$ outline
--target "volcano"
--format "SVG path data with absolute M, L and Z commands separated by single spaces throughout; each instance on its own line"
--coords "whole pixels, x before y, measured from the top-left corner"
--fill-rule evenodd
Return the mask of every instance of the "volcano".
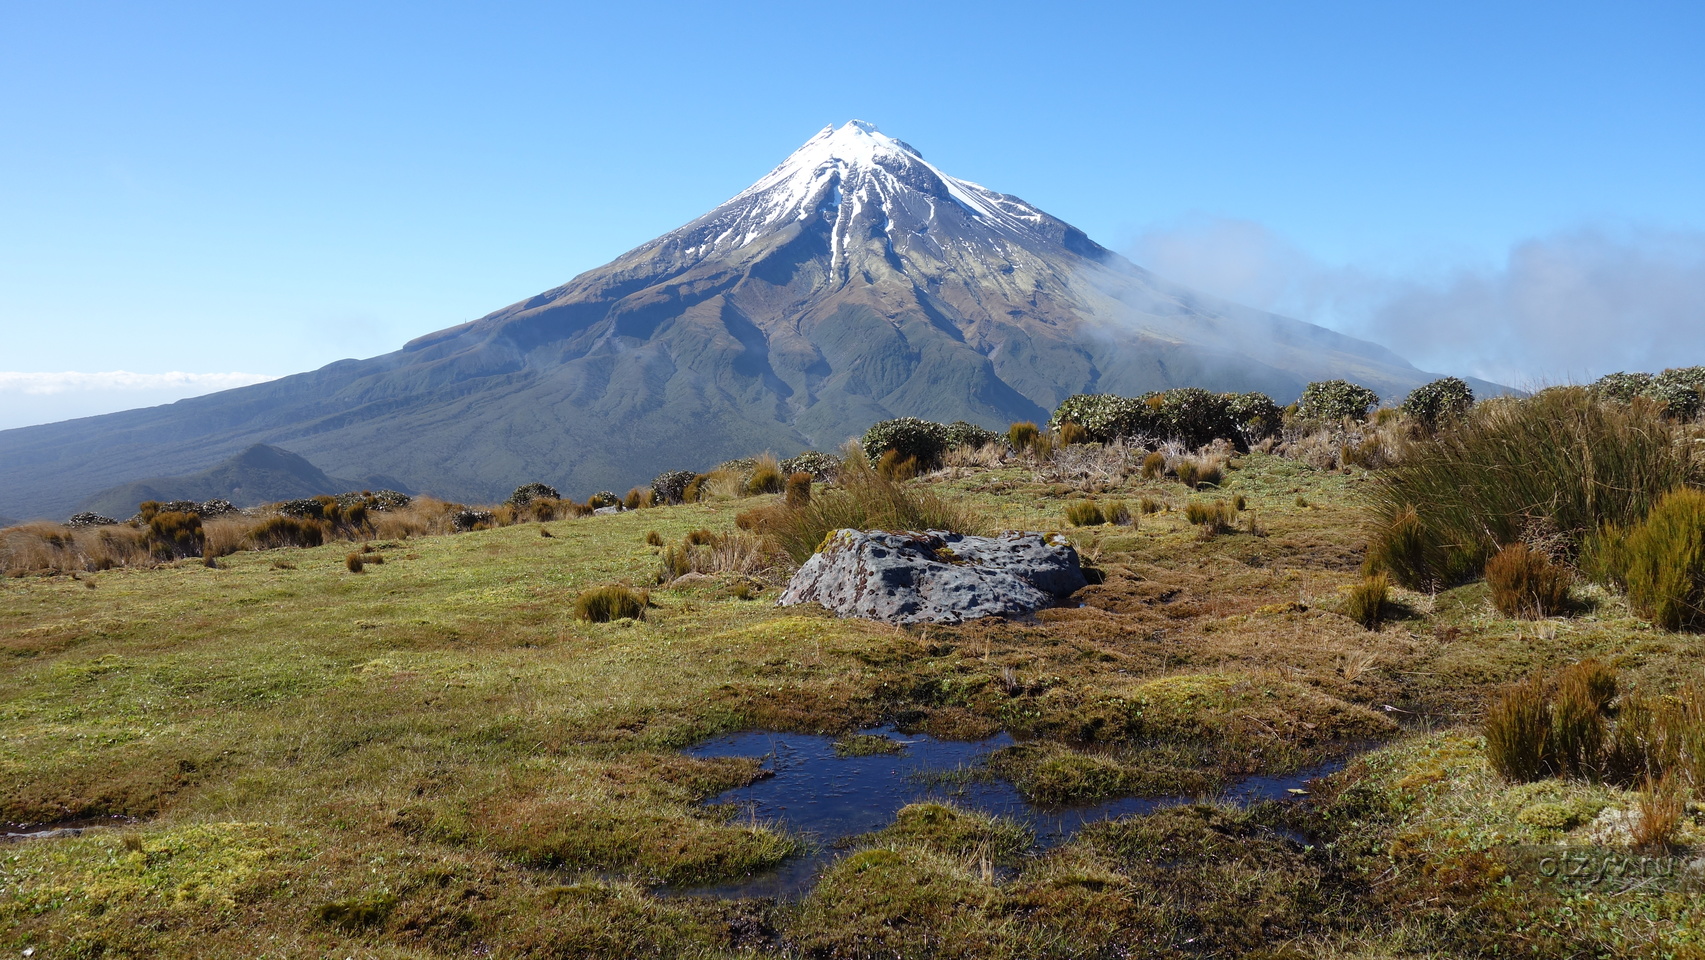
M 524 481 L 543 480 L 574 496 L 643 483 L 664 469 L 703 469 L 721 460 L 769 450 L 783 457 L 807 448 L 832 449 L 876 421 L 897 416 L 969 421 L 1000 430 L 1015 420 L 1044 420 L 1063 398 L 1082 391 L 1130 394 L 1179 386 L 1266 393 L 1288 403 L 1309 380 L 1343 377 L 1393 398 L 1432 378 L 1384 348 L 1321 327 L 1228 303 L 1167 283 L 1025 201 L 945 174 L 913 147 L 857 120 L 822 130 L 762 179 L 705 215 L 559 287 L 470 322 L 415 339 L 396 352 L 158 407 L 0 432 L 0 512 L 30 516 L 67 514 L 96 491 L 139 478 L 203 470 L 259 442 L 285 448 L 340 476 L 388 475 L 440 496 L 467 501 L 495 501 Z

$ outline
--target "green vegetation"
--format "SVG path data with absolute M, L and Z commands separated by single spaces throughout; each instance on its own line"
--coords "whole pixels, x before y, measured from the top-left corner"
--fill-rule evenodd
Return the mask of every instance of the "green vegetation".
M 1370 389 L 1340 379 L 1308 383 L 1298 403 L 1298 416 L 1306 421 L 1326 422 L 1350 420 L 1359 421 L 1366 419 L 1370 410 L 1380 404 L 1380 397 Z
M 659 480 L 655 508 L 591 517 L 551 496 L 484 508 L 420 500 L 351 517 L 353 502 L 298 504 L 296 516 L 203 519 L 204 549 L 219 565 L 153 556 L 150 525 L 16 527 L 0 537 L 1 821 L 36 824 L 109 814 L 136 819 L 74 836 L 8 845 L 0 859 L 0 947 L 36 955 L 678 957 L 1485 956 L 1694 956 L 1705 912 L 1682 867 L 1705 849 L 1705 673 L 1695 635 L 1674 632 L 1621 594 L 1626 573 L 1576 587 L 1565 619 L 1547 579 L 1584 539 L 1587 571 L 1633 569 L 1618 550 L 1669 557 L 1659 546 L 1627 546 L 1647 524 L 1680 543 L 1698 510 L 1670 484 L 1612 522 L 1553 528 L 1515 522 L 1510 575 L 1473 565 L 1421 592 L 1362 568 L 1408 552 L 1432 563 L 1437 498 L 1408 499 L 1415 547 L 1391 537 L 1386 497 L 1397 468 L 1313 464 L 1306 437 L 1242 453 L 1040 443 L 992 449 L 911 481 L 882 476 L 861 447 L 835 479 L 776 463 L 782 492 L 748 496 L 761 461 Z M 1115 521 L 1068 528 L 1099 581 L 1032 619 L 897 629 L 766 602 L 826 533 L 843 526 L 1055 530 L 1080 503 Z M 702 802 L 763 775 L 759 760 L 689 758 L 680 747 L 750 728 L 830 733 L 845 757 L 902 750 L 909 732 L 978 740 L 1005 730 L 1018 741 L 981 768 L 941 772 L 942 802 L 916 804 L 852 843 L 799 903 L 663 897 L 658 884 L 720 883 L 773 867 L 802 848 L 786 827 Z M 1196 799 L 1089 827 L 1070 842 L 1039 853 L 1024 826 L 955 806 L 953 784 L 998 775 L 1038 803 L 1078 803 L 1131 795 Z M 1207 801 L 1247 776 L 1284 774 L 1357 756 L 1294 802 L 1234 807 Z M 1559 852 L 1587 857 L 1648 856 L 1681 872 L 1592 887 L 1540 867 Z M 1180 502 L 1178 486 L 1144 460 L 1217 464 L 1219 490 Z M 1567 504 L 1572 473 L 1558 469 L 1529 487 L 1534 502 Z M 1509 401 L 1492 401 L 1426 443 L 1446 447 Z M 1236 523 L 1240 503 L 1265 535 L 1200 537 L 1203 526 Z M 1644 416 L 1682 439 L 1689 424 L 1612 402 L 1605 417 Z M 1371 513 L 1385 553 L 1361 550 Z M 858 733 L 883 722 L 902 729 L 894 739 Z M 1597 505 L 1621 496 L 1607 471 Z M 288 542 L 263 546 L 263 526 Z
M 1636 611 L 1668 630 L 1693 629 L 1705 623 L 1705 492 L 1692 488 L 1679 488 L 1663 496 L 1648 514 L 1625 530 L 1610 524 L 1589 544 L 1587 566 L 1596 571 L 1602 579 L 1623 588 Z
M 1554 563 L 1542 553 L 1520 542 L 1507 545 L 1489 560 L 1484 571 L 1494 605 L 1506 616 L 1528 619 L 1541 619 L 1566 612 L 1569 602 L 1570 574 L 1566 569 Z
M 1398 410 L 1425 430 L 1434 431 L 1465 416 L 1474 404 L 1473 392 L 1466 382 L 1456 377 L 1444 377 L 1417 388 L 1410 393 Z
M 1685 434 L 1691 428 L 1662 418 L 1652 407 L 1601 402 L 1585 388 L 1552 388 L 1526 400 L 1500 400 L 1479 404 L 1462 425 L 1406 447 L 1393 465 L 1373 473 L 1374 528 L 1369 546 L 1372 561 L 1406 586 L 1427 590 L 1458 583 L 1478 572 L 1499 548 L 1517 542 L 1548 541 L 1564 556 L 1575 557 L 1583 541 L 1605 524 L 1626 525 L 1639 520 L 1663 494 L 1701 479 L 1700 447 Z

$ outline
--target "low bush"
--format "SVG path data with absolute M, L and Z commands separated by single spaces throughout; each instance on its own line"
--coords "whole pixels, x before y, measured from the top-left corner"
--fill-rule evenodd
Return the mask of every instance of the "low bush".
M 927 470 L 936 467 L 947 447 L 947 427 L 941 424 L 912 417 L 903 417 L 879 422 L 870 427 L 861 440 L 862 450 L 869 462 L 876 463 L 887 453 L 894 452 L 898 462 L 913 460 L 919 469 Z
M 506 502 L 511 505 L 517 507 L 525 506 L 535 500 L 542 499 L 556 500 L 561 499 L 560 494 L 555 488 L 540 482 L 531 482 L 520 486 L 512 493 Z
M 666 471 L 655 478 L 652 483 L 652 489 L 657 502 L 667 504 L 676 504 L 685 502 L 685 489 L 698 475 L 690 471 Z
M 1432 431 L 1464 417 L 1474 404 L 1474 393 L 1465 381 L 1455 377 L 1444 377 L 1421 386 L 1410 392 L 1398 410 L 1428 431 Z
M 587 505 L 595 509 L 617 506 L 622 505 L 622 498 L 613 492 L 608 490 L 597 492 L 587 499 Z
M 1080 394 L 1069 397 L 1056 408 L 1049 421 L 1050 428 L 1056 430 L 1066 423 L 1075 423 L 1084 430 L 1089 441 L 1107 443 L 1121 438 L 1158 436 L 1159 416 L 1155 407 L 1146 402 L 1153 394 L 1135 398 L 1106 394 Z
M 1082 500 L 1068 503 L 1065 507 L 1065 515 L 1068 522 L 1074 526 L 1085 526 L 1100 525 L 1107 522 L 1099 505 L 1092 501 Z
M 1625 529 L 1610 525 L 1589 541 L 1584 565 L 1601 581 L 1612 583 L 1626 591 L 1631 606 L 1642 616 L 1667 630 L 1697 629 L 1705 625 L 1705 491 L 1683 487 L 1664 495 L 1644 518 Z
M 1379 404 L 1380 398 L 1371 389 L 1340 379 L 1308 383 L 1302 394 L 1298 406 L 1298 416 L 1304 421 L 1329 422 L 1348 420 L 1362 421 L 1367 418 L 1369 410 Z
M 1567 609 L 1571 576 L 1566 569 L 1551 562 L 1547 556 L 1523 543 L 1514 543 L 1503 548 L 1486 563 L 1485 575 L 1495 607 L 1506 616 L 1527 619 L 1539 619 L 1560 614 Z
M 946 426 L 946 447 L 950 449 L 960 447 L 976 449 L 1001 440 L 1001 436 L 993 431 L 966 421 L 954 421 Z
M 1257 392 L 1250 392 L 1227 396 L 1227 411 L 1238 430 L 1245 446 L 1254 444 L 1264 439 L 1277 436 L 1283 427 L 1283 412 L 1268 395 Z
M 649 598 L 643 591 L 637 592 L 620 585 L 609 585 L 581 592 L 575 602 L 575 616 L 582 620 L 599 623 L 622 619 L 643 619 L 644 612 L 649 603 Z
M 837 455 L 816 451 L 807 451 L 781 461 L 780 468 L 785 476 L 803 472 L 809 474 L 815 482 L 832 482 L 838 475 L 842 461 Z
M 1389 580 L 1382 572 L 1366 577 L 1359 583 L 1349 588 L 1341 608 L 1342 613 L 1370 630 L 1378 630 L 1385 618 L 1390 588 Z

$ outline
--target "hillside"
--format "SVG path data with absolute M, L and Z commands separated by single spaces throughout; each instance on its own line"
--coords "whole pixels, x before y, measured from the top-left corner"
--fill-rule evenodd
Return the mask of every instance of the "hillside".
M 474 321 L 418 338 L 396 352 L 170 405 L 0 432 L 0 511 L 61 517 L 98 491 L 144 478 L 205 470 L 257 443 L 283 446 L 341 477 L 381 473 L 433 494 L 466 501 L 498 499 L 521 478 L 542 480 L 576 496 L 643 483 L 664 469 L 696 469 L 766 448 L 783 457 L 807 448 L 831 449 L 872 422 L 897 415 L 969 421 L 993 428 L 1045 417 L 1061 399 L 1079 392 L 1135 393 L 1175 386 L 1264 391 L 1286 404 L 1311 380 L 1343 377 L 1395 399 L 1431 378 L 1382 347 L 1300 322 L 1221 302 L 1168 283 L 1102 247 L 1071 225 L 1016 198 L 946 174 L 911 146 L 856 121 L 820 132 L 768 175 L 705 215 L 565 284 Z
M 412 493 L 393 478 L 371 476 L 356 480 L 332 478 L 306 459 L 281 448 L 258 443 L 210 469 L 187 476 L 153 478 L 120 485 L 91 496 L 81 508 L 100 514 L 124 518 L 135 512 L 138 503 L 149 500 L 161 501 L 225 499 L 240 507 L 363 489 L 391 489 Z

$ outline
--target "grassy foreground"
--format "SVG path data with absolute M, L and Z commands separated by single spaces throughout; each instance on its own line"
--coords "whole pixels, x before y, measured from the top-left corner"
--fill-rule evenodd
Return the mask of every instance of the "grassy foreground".
M 238 553 L 219 560 L 0 583 L 0 820 L 27 824 L 115 814 L 135 822 L 74 837 L 0 845 L 0 949 L 58 956 L 812 956 L 1705 956 L 1705 902 L 1687 850 L 1661 859 L 1633 856 L 1615 826 L 1634 795 L 1588 784 L 1502 785 L 1486 770 L 1477 720 L 1496 686 L 1591 655 L 1616 665 L 1628 682 L 1664 689 L 1704 676 L 1697 637 L 1654 630 L 1610 596 L 1591 592 L 1583 616 L 1534 622 L 1502 619 L 1479 584 L 1430 596 L 1397 591 L 1384 629 L 1372 632 L 1339 611 L 1361 568 L 1360 471 L 1329 472 L 1259 453 L 1238 459 L 1220 491 L 1193 493 L 1174 481 L 1123 479 L 1092 493 L 1015 468 L 956 470 L 931 482 L 1008 528 L 1062 529 L 1068 501 L 1155 498 L 1172 507 L 1132 525 L 1065 528 L 1106 579 L 1035 622 L 902 629 L 773 606 L 778 575 L 754 595 L 744 575 L 696 576 L 655 588 L 660 548 L 694 530 L 733 531 L 735 514 L 763 499 L 678 506 L 544 524 L 374 543 L 384 562 L 349 572 L 346 545 Z M 781 825 L 750 823 L 697 802 L 758 775 L 753 761 L 686 759 L 677 750 L 714 733 L 753 728 L 841 732 L 885 720 L 951 738 L 1008 730 L 1026 742 L 997 763 L 1037 800 L 1072 801 L 1123 793 L 1203 796 L 1241 774 L 1286 771 L 1374 746 L 1305 803 L 1240 810 L 1205 802 L 1098 826 L 1044 857 L 1014 849 L 1012 826 L 948 807 L 914 808 L 846 856 L 801 903 L 659 898 L 656 884 L 714 880 L 773 865 L 796 848 Z M 581 590 L 613 583 L 652 588 L 645 619 L 592 625 L 572 617 Z M 1243 495 L 1233 531 L 1203 540 L 1182 508 Z M 1597 879 L 1546 865 L 1548 855 L 1591 860 Z M 1639 876 L 1604 875 L 1610 860 L 1651 862 Z M 1693 809 L 1681 839 L 1702 839 Z

